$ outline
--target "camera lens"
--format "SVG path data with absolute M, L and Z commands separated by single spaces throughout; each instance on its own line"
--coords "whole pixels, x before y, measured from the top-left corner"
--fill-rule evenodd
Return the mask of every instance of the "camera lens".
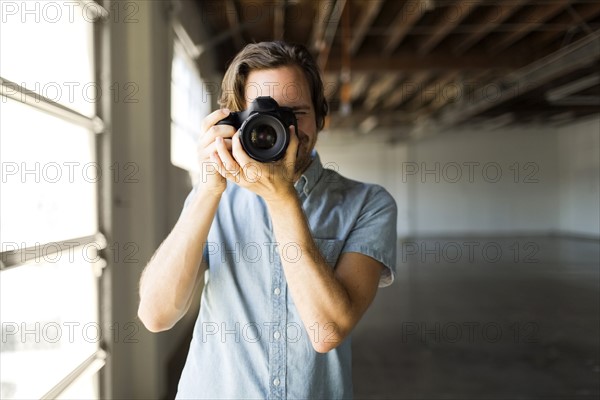
M 250 138 L 252 145 L 258 149 L 262 149 L 264 150 L 272 148 L 275 144 L 277 140 L 277 133 L 273 127 L 269 125 L 259 125 L 252 130 L 250 134 Z
M 260 162 L 269 162 L 278 160 L 284 157 L 290 138 L 290 134 L 288 130 L 281 120 L 272 115 L 264 113 L 256 113 L 251 115 L 245 120 L 240 129 L 240 140 L 243 148 L 250 157 Z

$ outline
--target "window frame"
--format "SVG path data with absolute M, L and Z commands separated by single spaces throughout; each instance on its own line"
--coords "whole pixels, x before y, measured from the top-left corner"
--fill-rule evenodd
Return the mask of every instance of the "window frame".
M 171 62 L 175 61 L 175 57 L 182 57 L 185 64 L 192 67 L 193 71 L 200 83 L 201 96 L 207 96 L 209 104 L 205 114 L 202 118 L 211 113 L 213 97 L 208 88 L 206 82 L 201 73 L 197 60 L 202 53 L 202 47 L 196 45 L 181 22 L 176 16 L 172 16 L 171 21 L 171 26 L 173 34 L 173 50 Z M 182 132 L 190 132 L 190 127 L 186 124 L 181 124 L 182 121 L 176 120 L 173 113 L 170 111 L 170 116 L 171 130 L 170 135 L 171 139 L 171 164 L 184 169 L 189 173 L 194 186 L 197 182 L 200 171 L 200 167 L 194 168 L 173 163 L 173 127 L 177 127 Z M 173 86 L 173 70 L 170 77 L 171 89 Z M 193 133 L 200 134 L 201 132 L 198 124 L 198 131 Z M 171 102 L 173 102 L 173 92 L 171 92 Z
M 53 242 L 45 243 L 38 246 L 4 251 L 0 251 L 0 272 L 26 265 L 30 261 L 36 257 L 34 249 L 46 249 L 44 254 L 53 254 L 68 248 L 78 248 L 94 242 L 100 254 L 94 266 L 97 278 L 98 296 L 98 321 L 101 326 L 106 326 L 106 316 L 103 312 L 105 301 L 108 297 L 107 288 L 102 282 L 105 277 L 103 273 L 107 263 L 103 251 L 107 246 L 107 241 L 102 232 L 102 214 L 105 212 L 102 207 L 103 187 L 100 183 L 96 183 L 96 194 L 98 231 L 92 235 Z M 107 128 L 101 116 L 102 112 L 101 102 L 95 101 L 95 116 L 89 117 L 75 110 L 41 95 L 5 78 L 0 77 L 0 96 L 13 100 L 32 108 L 37 112 L 42 112 L 82 127 L 95 136 L 94 147 L 95 161 L 102 166 L 102 140 Z M 110 366 L 107 362 L 109 352 L 102 340 L 97 350 L 58 382 L 43 395 L 41 399 L 54 399 L 71 387 L 79 380 L 98 373 L 98 398 L 105 398 L 105 389 L 103 382 Z M 105 2 L 90 0 L 76 0 L 89 11 L 94 12 L 92 25 L 92 52 L 94 56 L 92 62 L 93 75 L 95 82 L 101 83 L 102 70 L 107 64 L 103 62 L 102 42 L 103 30 L 108 29 L 108 25 L 104 23 L 110 14 L 105 7 Z M 93 2 L 95 7 L 85 7 Z M 73 242 L 77 242 L 77 246 L 72 246 Z

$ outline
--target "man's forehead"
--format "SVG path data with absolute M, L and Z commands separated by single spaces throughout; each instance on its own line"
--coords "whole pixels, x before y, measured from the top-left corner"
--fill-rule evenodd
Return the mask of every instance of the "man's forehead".
M 245 90 L 248 96 L 250 96 L 252 91 L 259 94 L 257 96 L 273 95 L 279 93 L 299 96 L 307 94 L 308 90 L 305 84 L 300 81 L 264 81 L 250 80 L 246 83 Z
M 282 105 L 289 105 L 295 108 L 310 107 L 310 94 L 306 80 L 303 74 L 296 67 L 282 67 L 282 68 L 263 70 L 257 70 L 250 72 L 245 87 L 245 95 L 247 102 L 251 102 L 255 98 L 261 96 L 269 96 L 274 98 Z

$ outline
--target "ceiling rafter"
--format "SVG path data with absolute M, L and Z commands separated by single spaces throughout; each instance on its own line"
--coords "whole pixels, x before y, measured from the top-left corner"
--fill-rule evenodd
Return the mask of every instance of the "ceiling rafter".
M 244 47 L 245 43 L 240 30 L 238 28 L 240 25 L 240 20 L 236 5 L 234 0 L 226 0 L 225 2 L 226 14 L 227 18 L 235 45 L 238 50 Z
M 380 77 L 371 87 L 367 94 L 366 98 L 364 102 L 364 107 L 366 111 L 372 111 L 382 100 L 384 98 L 398 86 L 397 83 L 401 81 L 403 75 L 396 73 L 387 73 Z
M 600 73 L 596 73 L 584 77 L 548 91 L 545 96 L 549 102 L 556 102 L 557 100 L 561 100 L 568 97 L 600 84 Z
M 558 14 L 567 8 L 571 0 L 562 0 L 546 4 L 542 4 L 532 9 L 527 9 L 517 15 L 519 26 L 513 31 L 502 36 L 489 47 L 489 51 L 496 54 L 504 50 L 518 41 L 529 33 L 538 28 L 545 22 Z
M 593 109 L 592 107 L 596 108 L 595 109 L 594 113 L 600 113 L 600 99 L 598 95 L 577 95 L 575 96 L 571 96 L 556 100 L 550 102 L 552 106 L 564 107 L 568 107 L 572 109 L 580 109 L 585 108 L 589 110 Z
M 454 82 L 459 75 L 459 71 L 452 71 L 443 74 L 423 88 L 419 96 L 416 96 L 407 103 L 404 108 L 410 112 L 413 112 L 429 104 L 429 103 L 447 97 L 444 91 L 447 85 Z
M 496 87 L 503 89 L 494 94 L 494 100 L 490 101 L 489 94 L 484 91 L 479 91 L 478 95 L 466 101 L 455 103 L 453 108 L 447 109 L 442 116 L 442 122 L 447 125 L 453 125 L 498 106 L 525 93 L 525 90 L 532 91 L 553 80 L 560 76 L 594 65 L 600 58 L 600 30 L 562 49 L 527 66 L 506 76 L 501 82 L 497 82 Z
M 324 46 L 323 39 L 324 34 L 326 25 L 329 17 L 333 9 L 335 4 L 335 0 L 321 0 L 323 1 L 313 2 L 316 8 L 312 31 L 310 41 L 310 45 L 312 49 L 318 52 L 322 50 Z
M 463 39 L 454 51 L 456 55 L 461 55 L 471 48 L 487 35 L 494 30 L 510 17 L 528 1 L 526 0 L 513 0 L 513 1 L 502 3 L 497 2 L 491 5 L 486 13 L 478 24 L 476 30 L 467 37 Z
M 355 101 L 363 96 L 369 86 L 371 79 L 371 74 L 365 72 L 354 74 L 354 78 L 351 83 L 351 101 Z
M 477 0 L 463 0 L 448 6 L 448 7 L 441 17 L 440 22 L 436 27 L 431 35 L 425 38 L 418 51 L 421 55 L 427 54 L 432 50 L 458 25 L 481 3 Z
M 420 71 L 415 73 L 408 78 L 387 97 L 383 102 L 383 107 L 387 109 L 394 109 L 400 106 L 419 94 L 423 90 L 422 86 L 427 82 L 428 82 L 432 75 L 432 71 Z
M 417 111 L 418 116 L 422 117 L 435 114 L 439 110 L 451 103 L 465 96 L 470 96 L 469 91 L 483 86 L 491 80 L 490 71 L 481 71 L 476 73 L 468 78 L 457 81 L 450 87 L 445 87 L 445 96 L 439 96 L 434 98 L 431 103 Z M 449 82 L 446 86 L 450 86 Z
M 361 11 L 361 16 L 354 30 L 354 34 L 350 46 L 350 54 L 354 56 L 360 47 L 369 28 L 379 13 L 383 4 L 384 4 L 384 0 L 372 0 L 365 3 L 365 10 Z
M 318 55 L 317 62 L 322 70 L 326 67 L 329 57 L 330 50 L 338 28 L 347 0 L 337 0 L 333 7 L 333 8 L 324 30 L 324 35 L 322 40 L 323 46 Z
M 488 54 L 483 52 L 475 53 L 470 53 L 463 56 L 457 56 L 447 51 L 437 51 L 427 55 L 420 56 L 411 51 L 407 51 L 390 57 L 370 56 L 355 57 L 352 61 L 352 71 L 359 71 L 417 71 L 425 69 L 431 69 L 440 71 L 449 70 L 472 70 L 502 68 L 507 69 L 512 69 L 519 68 L 534 60 L 535 55 L 530 52 L 516 53 L 505 56 L 501 58 L 492 58 Z M 334 58 L 329 61 L 326 67 L 326 71 L 331 72 L 340 70 L 342 66 L 340 60 Z
M 328 102 L 331 102 L 335 97 L 338 91 L 340 84 L 339 74 L 330 72 L 331 73 L 325 73 L 323 77 L 323 82 L 325 95 Z
M 561 14 L 555 22 L 558 24 L 562 24 L 566 25 L 576 23 L 574 27 L 579 25 L 600 15 L 600 2 L 598 3 L 592 3 L 582 4 L 575 13 L 577 14 L 577 19 L 570 13 Z M 535 47 L 541 47 L 547 45 L 565 33 L 564 31 L 556 30 L 550 30 L 542 32 L 536 33 L 532 39 L 535 44 Z
M 387 56 L 393 53 L 397 48 L 411 29 L 421 18 L 429 8 L 429 2 L 421 0 L 408 0 L 404 5 L 394 20 L 390 25 L 389 32 L 389 38 L 383 49 L 383 54 Z
M 378 127 L 387 128 L 392 127 L 396 129 L 401 126 L 405 126 L 407 127 L 411 125 L 414 119 L 414 117 L 406 113 L 401 113 L 394 111 L 390 111 L 382 113 L 378 113 L 375 121 Z M 355 129 L 365 122 L 365 121 L 373 118 L 374 114 L 371 112 L 357 111 L 348 116 L 343 118 L 338 115 L 331 115 L 331 124 L 337 128 L 350 129 Z
M 277 40 L 284 40 L 285 28 L 286 1 L 282 1 L 274 5 L 274 38 Z

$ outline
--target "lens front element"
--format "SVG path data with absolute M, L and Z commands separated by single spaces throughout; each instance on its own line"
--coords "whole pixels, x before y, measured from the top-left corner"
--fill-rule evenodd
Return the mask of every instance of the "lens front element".
M 253 146 L 259 149 L 268 149 L 272 148 L 275 144 L 277 139 L 277 133 L 273 127 L 269 125 L 258 125 L 251 131 L 250 136 L 250 140 Z
M 240 129 L 240 140 L 243 148 L 250 157 L 260 162 L 268 162 L 280 160 L 284 156 L 290 140 L 290 134 L 288 129 L 279 118 L 267 113 L 256 113 L 251 115 L 245 120 Z

